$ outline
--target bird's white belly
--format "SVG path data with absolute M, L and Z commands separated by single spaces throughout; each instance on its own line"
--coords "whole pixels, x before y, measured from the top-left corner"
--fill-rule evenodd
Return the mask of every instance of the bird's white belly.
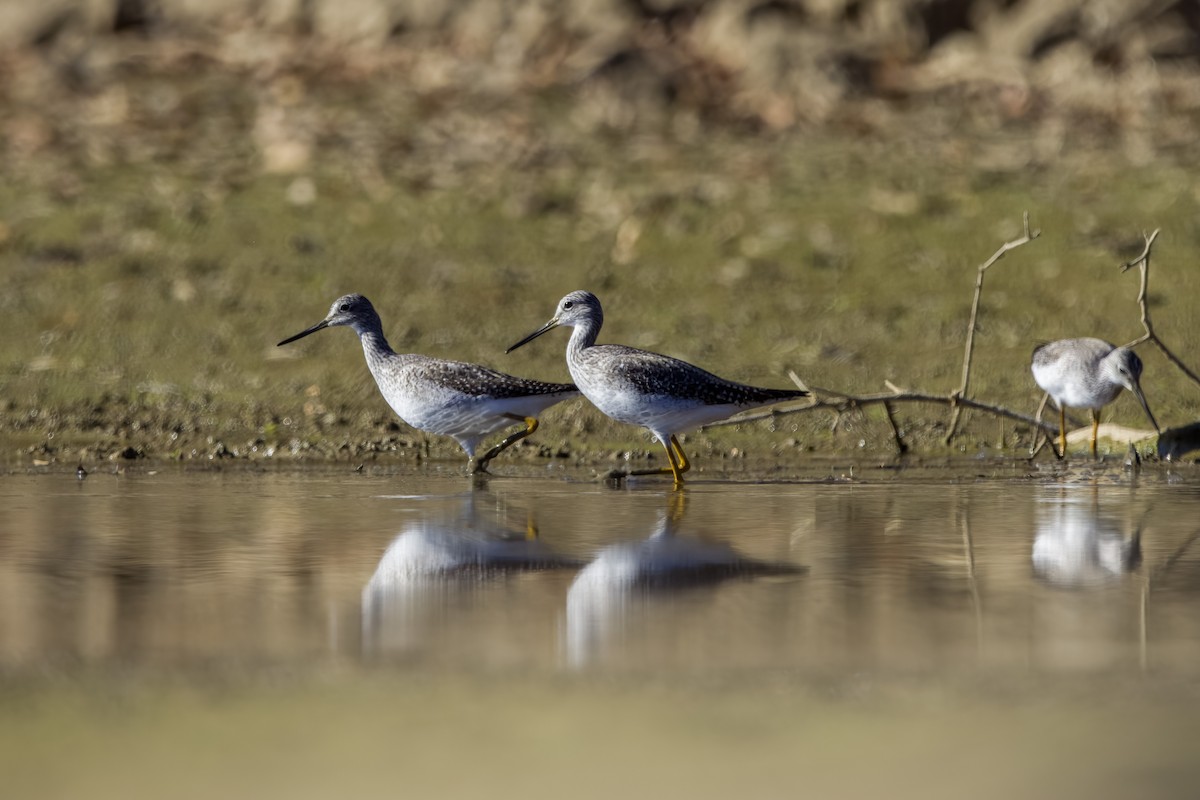
M 376 374 L 377 383 L 382 394 L 395 413 L 408 425 L 424 432 L 452 437 L 472 456 L 480 441 L 489 434 L 514 424 L 514 420 L 503 415 L 510 412 L 511 401 L 470 395 L 427 382 L 405 380 L 401 375 Z
M 572 371 L 572 377 L 584 396 L 603 413 L 616 421 L 647 428 L 661 439 L 665 436 L 681 433 L 719 419 L 723 419 L 740 409 L 735 406 L 707 405 L 696 399 L 670 394 L 652 394 L 639 391 L 632 385 L 618 381 L 593 381 L 581 372 Z
M 1034 366 L 1032 370 L 1035 381 L 1042 389 L 1048 393 L 1057 405 L 1069 408 L 1078 408 L 1099 409 L 1115 400 L 1120 393 L 1122 387 L 1117 384 L 1090 385 L 1074 378 L 1053 364 L 1045 366 Z
M 411 426 L 430 433 L 452 436 L 457 439 L 467 437 L 479 439 L 497 430 L 512 425 L 514 421 L 501 415 L 502 411 L 491 407 L 496 401 L 456 393 L 446 395 L 434 401 L 424 401 L 417 397 L 389 398 L 389 403 L 398 416 Z

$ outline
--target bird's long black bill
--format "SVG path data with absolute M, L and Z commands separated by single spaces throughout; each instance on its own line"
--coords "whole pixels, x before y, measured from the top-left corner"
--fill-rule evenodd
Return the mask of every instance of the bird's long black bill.
M 1135 383 L 1133 389 L 1133 393 L 1140 404 L 1156 432 L 1161 434 L 1161 429 L 1152 414 L 1139 384 Z
M 544 334 L 558 325 L 558 319 L 553 319 L 540 328 L 506 349 L 505 353 L 508 354 Z
M 301 332 L 294 335 L 278 343 L 277 346 L 282 346 L 300 339 L 327 327 L 329 324 L 328 320 L 322 320 L 322 321 Z

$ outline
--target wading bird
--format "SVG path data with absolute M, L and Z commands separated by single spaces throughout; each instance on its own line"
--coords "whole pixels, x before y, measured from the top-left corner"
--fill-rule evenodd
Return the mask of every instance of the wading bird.
M 392 350 L 385 338 L 379 316 L 368 299 L 360 294 L 349 294 L 335 300 L 324 320 L 278 343 L 282 346 L 328 327 L 349 326 L 357 333 L 361 341 L 367 364 L 383 397 L 404 422 L 422 431 L 453 437 L 470 457 L 472 473 L 486 473 L 488 462 L 509 446 L 533 433 L 538 427 L 536 416 L 550 406 L 580 394 L 573 384 L 549 383 L 516 377 L 478 365 L 413 354 L 398 354 Z M 524 427 L 506 438 L 476 461 L 474 452 L 485 436 L 520 422 Z
M 740 411 L 808 395 L 805 390 L 760 388 L 725 380 L 687 362 L 659 354 L 621 345 L 595 343 L 603 322 L 602 306 L 596 296 L 586 291 L 572 291 L 559 302 L 556 312 L 546 324 L 507 349 L 509 353 L 558 326 L 574 327 L 565 351 L 569 371 L 578 388 L 601 412 L 620 422 L 648 428 L 667 451 L 669 467 L 628 473 L 632 475 L 671 473 L 678 488 L 691 465 L 675 436 L 685 431 L 726 418 Z
M 1161 432 L 1140 387 L 1140 378 L 1143 368 L 1141 360 L 1133 351 L 1096 338 L 1077 338 L 1059 340 L 1038 346 L 1033 352 L 1031 368 L 1035 381 L 1052 399 L 1060 411 L 1060 457 L 1066 457 L 1066 407 L 1090 409 L 1092 424 L 1090 443 L 1091 456 L 1096 457 L 1100 409 L 1114 401 L 1123 389 L 1129 390 L 1140 404 L 1156 433 Z

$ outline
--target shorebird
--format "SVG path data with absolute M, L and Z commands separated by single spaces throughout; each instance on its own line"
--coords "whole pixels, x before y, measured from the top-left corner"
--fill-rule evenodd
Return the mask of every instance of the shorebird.
M 787 562 L 765 561 L 743 555 L 727 543 L 687 534 L 683 530 L 685 492 L 671 492 L 670 502 L 647 539 L 618 542 L 604 547 L 578 573 L 567 590 L 564 623 L 567 663 L 573 667 L 583 667 L 600 658 L 613 647 L 615 637 L 627 633 L 631 622 L 645 622 L 646 604 L 661 600 L 661 594 L 699 586 L 713 586 L 730 579 L 748 579 L 763 576 L 797 576 L 807 571 L 807 567 Z
M 1078 490 L 1073 486 L 1074 491 L 1062 491 L 1060 497 L 1042 499 L 1035 507 L 1036 526 L 1031 558 L 1034 576 L 1054 586 L 1070 589 L 1094 586 L 1112 581 L 1137 568 L 1142 559 L 1140 525 L 1127 537 L 1124 532 L 1127 528 L 1122 522 L 1124 508 L 1114 505 L 1103 512 L 1097 495 L 1078 497 Z
M 580 391 L 603 413 L 620 422 L 645 427 L 660 441 L 667 453 L 669 467 L 627 473 L 631 475 L 671 473 L 678 488 L 691 465 L 677 439 L 678 433 L 729 417 L 736 412 L 808 395 L 805 390 L 760 388 L 728 381 L 686 362 L 659 354 L 616 344 L 595 345 L 604 317 L 599 299 L 587 291 L 573 291 L 559 302 L 556 312 L 546 324 L 507 349 L 509 353 L 558 326 L 574 327 L 565 352 L 569 370 Z
M 1128 389 L 1140 404 L 1156 433 L 1161 432 L 1144 396 L 1139 381 L 1143 368 L 1141 360 L 1133 351 L 1096 338 L 1077 338 L 1059 340 L 1038 346 L 1033 352 L 1031 368 L 1035 381 L 1052 399 L 1060 411 L 1060 458 L 1066 455 L 1066 407 L 1090 409 L 1092 424 L 1090 444 L 1091 456 L 1096 457 L 1100 408 L 1114 401 L 1123 389 Z
M 379 316 L 368 299 L 360 294 L 348 294 L 334 301 L 327 316 L 320 322 L 280 342 L 282 346 L 328 327 L 349 326 L 359 335 L 368 366 L 382 395 L 398 416 L 410 426 L 426 432 L 453 437 L 468 455 L 473 473 L 486 473 L 488 462 L 509 446 L 533 433 L 538 427 L 537 415 L 558 402 L 579 395 L 579 390 L 572 384 L 550 383 L 516 377 L 474 364 L 445 360 L 417 354 L 399 354 L 393 351 L 385 338 Z M 476 461 L 474 452 L 485 436 L 514 424 L 523 422 L 524 428 L 510 435 Z

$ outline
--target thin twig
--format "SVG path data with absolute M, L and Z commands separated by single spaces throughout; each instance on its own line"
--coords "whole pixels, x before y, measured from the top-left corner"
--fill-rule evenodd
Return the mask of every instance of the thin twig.
M 836 432 L 843 414 L 873 405 L 882 405 L 898 449 L 903 454 L 908 447 L 902 440 L 894 414 L 894 406 L 898 403 L 931 403 L 950 407 L 953 413 L 945 440 L 948 444 L 955 435 L 962 408 L 982 411 L 1031 425 L 1036 432 L 1030 456 L 1036 456 L 1044 444 L 1038 439 L 1043 433 L 1053 449 L 1053 437 L 1060 435 L 1057 427 L 1041 420 L 1050 395 L 1044 396 L 1034 416 L 966 397 L 973 355 L 973 348 L 985 271 L 1011 250 L 1028 243 L 1040 236 L 1040 230 L 1030 230 L 1028 211 L 1023 216 L 1024 236 L 1003 244 L 978 270 L 965 348 L 961 382 L 959 387 L 947 395 L 905 390 L 888 381 L 884 381 L 890 392 L 864 395 L 850 395 L 807 384 L 792 370 L 788 375 L 797 386 L 810 392 L 809 401 L 803 405 L 742 415 L 703 426 L 702 430 L 710 428 L 776 418 L 821 409 L 833 412 L 832 432 Z M 1148 340 L 1153 341 L 1172 363 L 1199 385 L 1200 378 L 1182 363 L 1157 336 L 1153 329 L 1148 306 L 1148 273 L 1152 246 L 1159 233 L 1156 229 L 1146 240 L 1143 252 L 1134 260 L 1122 265 L 1122 272 L 1139 265 L 1141 272 L 1138 300 L 1145 334 L 1126 346 L 1130 347 Z
M 1146 672 L 1148 665 L 1148 625 L 1147 621 L 1149 600 L 1150 582 L 1148 577 L 1142 581 L 1139 608 L 1139 667 L 1142 672 Z
M 1157 565 L 1147 570 L 1144 575 L 1141 596 L 1139 625 L 1140 665 L 1144 672 L 1148 663 L 1147 618 L 1150 592 L 1154 583 L 1165 578 L 1167 574 L 1200 537 L 1200 530 L 1196 530 L 1185 539 L 1170 555 Z M 1146 518 L 1143 514 L 1143 518 L 1134 535 L 1139 537 Z
M 1186 366 L 1159 338 L 1153 328 L 1148 305 L 1148 286 L 1150 261 L 1152 247 L 1161 230 L 1156 228 L 1149 236 L 1145 237 L 1145 245 L 1141 254 L 1133 260 L 1120 266 L 1123 273 L 1136 266 L 1140 268 L 1140 281 L 1137 301 L 1139 305 L 1142 325 L 1145 333 L 1125 346 L 1133 347 L 1146 341 L 1152 341 L 1167 358 L 1173 364 L 1195 383 L 1200 384 L 1200 377 Z
M 973 301 L 967 333 L 962 371 L 961 383 L 951 396 L 951 407 L 953 411 L 945 441 L 948 445 L 955 435 L 962 410 L 955 401 L 965 397 L 969 386 L 970 371 L 973 355 L 973 349 L 985 272 L 1011 250 L 1028 243 L 1040 236 L 1040 230 L 1031 231 L 1029 223 L 1029 214 L 1027 210 L 1023 215 L 1023 235 L 1019 238 L 1005 243 L 986 261 L 978 267 Z
M 929 403 L 948 406 L 954 411 L 946 439 L 948 444 L 954 436 L 962 408 L 976 409 L 1031 425 L 1036 430 L 1050 436 L 1059 434 L 1057 428 L 1042 422 L 1040 409 L 1037 418 L 999 406 L 967 398 L 974 341 L 985 271 L 1010 251 L 1036 239 L 1041 232 L 1030 228 L 1028 212 L 1023 212 L 1023 236 L 1005 243 L 977 269 L 977 277 L 965 349 L 961 383 L 957 389 L 947 395 L 903 390 L 890 381 L 884 381 L 890 392 L 867 395 L 848 395 L 808 384 L 793 371 L 789 371 L 789 377 L 800 388 L 810 392 L 809 401 L 803 405 L 743 415 L 709 424 L 704 429 L 774 418 L 821 409 L 831 410 L 834 414 L 831 431 L 836 432 L 843 414 L 872 405 L 882 405 L 899 453 L 907 452 L 907 444 L 903 441 L 895 417 L 894 406 L 898 403 Z
M 1200 529 L 1190 535 L 1167 557 L 1160 563 L 1154 567 L 1149 572 L 1148 579 L 1155 581 L 1162 579 L 1187 552 L 1200 537 Z
M 896 446 L 899 454 L 903 455 L 907 452 L 908 448 L 907 444 L 902 440 L 900 431 L 895 420 L 891 403 L 885 401 L 883 405 L 886 417 L 891 429 Z
M 829 392 L 827 397 L 816 397 L 817 393 L 823 391 L 810 386 L 814 394 L 812 400 L 804 405 L 742 415 L 704 425 L 702 430 L 718 427 L 775 418 L 822 409 L 833 410 L 840 415 L 849 411 L 872 405 L 904 403 L 930 403 L 952 407 L 957 404 L 972 409 L 983 411 L 1029 424 L 1049 435 L 1057 435 L 1058 429 L 1029 415 L 998 406 L 967 398 L 911 391 L 882 393 L 867 395 L 852 395 Z
M 976 573 L 973 540 L 970 527 L 968 508 L 961 508 L 959 512 L 961 516 L 961 526 L 967 572 L 967 579 L 971 594 L 975 623 L 977 655 L 982 655 L 984 639 L 983 634 L 983 614 L 980 595 Z
M 1140 266 L 1140 276 L 1139 293 L 1137 299 L 1140 308 L 1141 322 L 1145 331 L 1145 335 L 1126 346 L 1132 346 L 1150 338 L 1152 327 L 1147 301 L 1148 293 L 1148 271 L 1152 247 L 1159 234 L 1161 229 L 1155 229 L 1150 235 L 1145 237 L 1145 244 L 1142 252 L 1137 258 L 1121 265 L 1122 274 L 1135 266 Z
M 1036 458 L 1045 444 L 1049 443 L 1055 455 L 1061 459 L 1063 455 L 1058 453 L 1056 448 L 1053 443 L 1053 439 L 1049 436 L 1042 438 L 1043 429 L 1040 426 L 1042 419 L 1042 415 L 1050 399 L 1049 393 L 1044 393 L 1035 415 L 1035 419 L 1039 422 L 1039 426 L 1035 431 L 1034 441 L 1031 446 L 1030 454 L 1030 458 Z

